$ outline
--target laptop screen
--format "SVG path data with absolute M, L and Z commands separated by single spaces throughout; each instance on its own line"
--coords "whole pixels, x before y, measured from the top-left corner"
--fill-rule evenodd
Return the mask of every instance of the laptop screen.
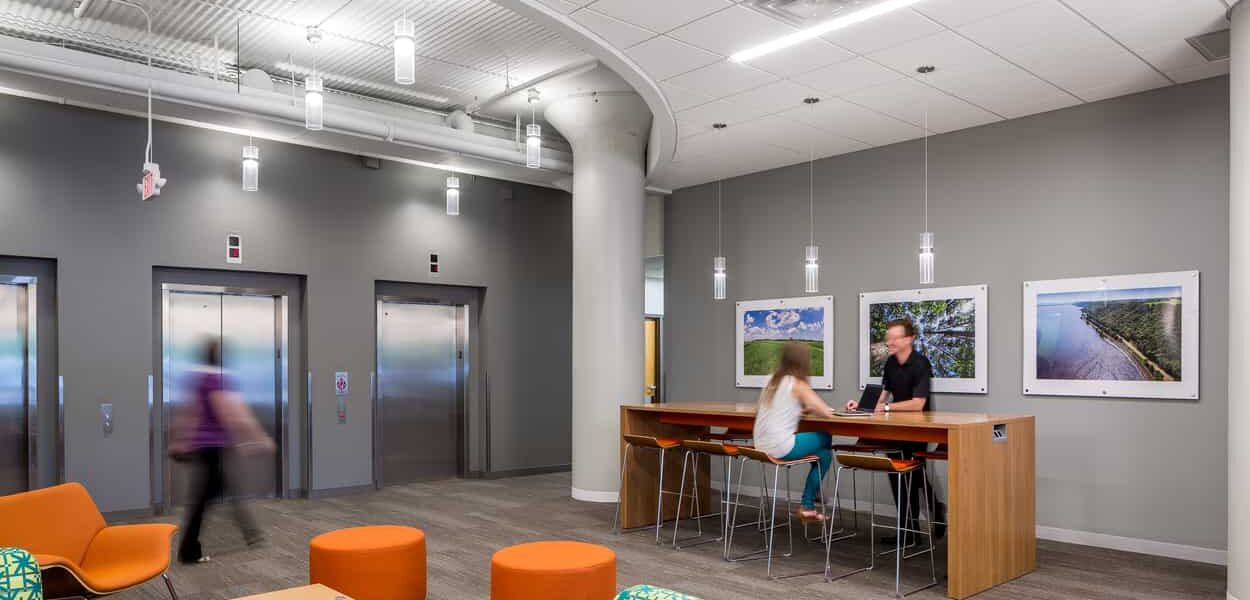
M 858 404 L 857 410 L 864 411 L 874 411 L 879 400 L 883 388 L 881 385 L 869 384 L 865 386 Z

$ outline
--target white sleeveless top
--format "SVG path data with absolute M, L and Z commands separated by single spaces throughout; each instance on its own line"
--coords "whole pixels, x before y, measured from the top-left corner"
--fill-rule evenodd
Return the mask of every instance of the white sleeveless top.
M 775 458 L 781 458 L 792 451 L 795 441 L 794 437 L 802 414 L 801 402 L 792 394 L 795 381 L 794 376 L 786 376 L 781 380 L 769 403 L 760 402 L 755 420 L 753 436 L 756 449 L 762 451 Z

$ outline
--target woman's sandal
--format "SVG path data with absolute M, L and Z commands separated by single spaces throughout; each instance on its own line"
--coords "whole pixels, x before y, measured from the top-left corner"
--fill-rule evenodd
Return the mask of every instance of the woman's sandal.
M 823 512 L 814 508 L 812 509 L 801 509 L 799 512 L 799 516 L 802 521 L 808 521 L 823 522 L 826 518 Z

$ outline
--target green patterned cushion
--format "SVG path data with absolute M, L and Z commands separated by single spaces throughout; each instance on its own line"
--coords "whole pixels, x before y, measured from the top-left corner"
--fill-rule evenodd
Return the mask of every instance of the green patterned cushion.
M 0 600 L 42 600 L 43 596 L 40 571 L 38 564 L 30 553 L 24 550 L 16 548 L 0 548 Z
M 617 595 L 616 600 L 699 600 L 698 598 L 670 590 L 655 587 L 648 585 L 638 585 L 622 591 Z

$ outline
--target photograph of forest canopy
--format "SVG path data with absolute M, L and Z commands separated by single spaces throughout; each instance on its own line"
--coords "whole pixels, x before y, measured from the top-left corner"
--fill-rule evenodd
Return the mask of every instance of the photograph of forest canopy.
M 934 378 L 975 378 L 976 306 L 973 298 L 951 298 L 908 302 L 873 303 L 869 306 L 870 350 L 871 355 L 870 376 L 881 377 L 888 352 L 885 341 L 886 324 L 893 319 L 908 318 L 914 323 L 917 333 L 913 348 L 931 361 Z
M 1182 372 L 1182 288 L 1178 286 L 1085 291 L 1039 294 L 1037 300 L 1037 345 L 1036 366 L 1038 379 L 1155 381 L 1180 381 Z

